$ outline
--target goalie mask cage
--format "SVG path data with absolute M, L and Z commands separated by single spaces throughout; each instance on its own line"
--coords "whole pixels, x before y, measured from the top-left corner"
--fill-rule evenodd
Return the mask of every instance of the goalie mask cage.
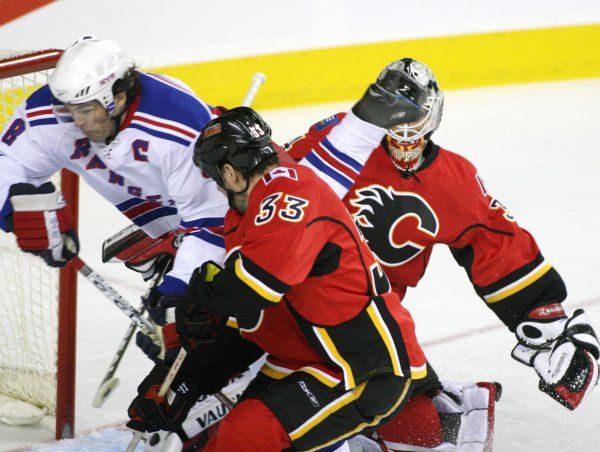
M 76 310 L 76 269 L 70 264 L 60 270 L 48 267 L 41 258 L 21 252 L 17 246 L 13 235 L 0 230 L 0 421 L 12 424 L 31 424 L 40 421 L 46 426 L 54 421 L 55 439 L 72 438 L 74 433 Z M 45 84 L 62 51 L 53 49 L 33 52 L 0 52 L 0 129 L 4 129 L 11 117 L 14 109 L 20 104 L 36 89 Z M 78 213 L 78 178 L 72 173 L 64 170 L 52 178 L 53 184 L 60 186 L 77 225 Z

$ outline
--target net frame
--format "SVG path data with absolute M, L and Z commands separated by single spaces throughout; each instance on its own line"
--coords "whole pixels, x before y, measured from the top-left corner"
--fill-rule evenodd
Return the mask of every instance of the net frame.
M 74 437 L 75 403 L 76 311 L 77 271 L 73 265 L 69 264 L 59 271 L 54 271 L 46 267 L 38 267 L 53 274 L 47 278 L 56 278 L 56 320 L 48 322 L 52 331 L 50 340 L 55 344 L 46 344 L 55 354 L 49 359 L 56 364 L 49 374 L 41 377 L 45 379 L 50 376 L 50 381 L 54 380 L 56 391 L 54 409 L 48 406 L 48 411 L 55 416 L 55 439 L 70 438 Z M 31 52 L 18 52 L 0 51 L 0 128 L 4 128 L 3 122 L 10 119 L 13 109 L 25 100 L 34 89 L 46 83 L 51 69 L 55 66 L 62 53 L 58 48 Z M 76 175 L 64 169 L 60 174 L 60 187 L 75 222 L 76 230 L 78 225 L 78 179 Z M 25 260 L 40 262 L 39 258 L 18 251 L 18 266 L 11 270 L 17 275 L 37 281 L 46 277 L 41 270 L 39 274 L 28 273 L 24 271 Z M 39 381 L 35 372 L 25 371 L 25 377 L 31 379 L 32 386 L 38 393 L 27 396 L 33 401 L 41 395 L 46 396 L 47 384 Z M 11 319 L 25 332 L 35 313 L 20 312 L 20 319 Z M 32 304 L 41 304 L 53 298 L 52 294 L 40 293 L 38 299 L 32 300 Z M 35 345 L 26 353 L 36 354 Z M 46 322 L 50 319 L 40 318 L 40 322 Z M 24 370 L 16 368 L 17 373 Z M 38 344 L 37 348 L 44 348 Z M 0 343 L 0 346 L 9 345 Z M 0 305 L 0 311 L 4 310 Z

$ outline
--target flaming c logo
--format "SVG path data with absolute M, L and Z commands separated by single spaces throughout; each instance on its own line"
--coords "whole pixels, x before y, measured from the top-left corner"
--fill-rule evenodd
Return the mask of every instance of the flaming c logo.
M 426 241 L 437 236 L 439 229 L 439 221 L 434 211 L 422 197 L 413 192 L 399 192 L 389 187 L 384 187 L 376 184 L 357 190 L 354 198 L 350 200 L 350 204 L 357 208 L 353 218 L 367 241 L 370 248 L 376 256 L 380 263 L 389 266 L 399 266 L 409 261 L 418 255 L 427 245 Z M 416 229 L 398 231 L 400 225 L 410 217 L 416 219 L 417 223 Z

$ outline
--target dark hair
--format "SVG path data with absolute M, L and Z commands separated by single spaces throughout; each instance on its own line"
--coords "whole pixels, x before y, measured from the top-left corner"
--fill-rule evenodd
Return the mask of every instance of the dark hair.
M 128 104 L 132 102 L 137 92 L 139 85 L 139 73 L 137 70 L 138 66 L 131 66 L 128 70 L 123 77 L 120 78 L 113 84 L 112 89 L 113 96 L 121 92 L 125 92 L 126 96 L 126 103 Z
M 259 162 L 253 169 L 248 172 L 245 176 L 249 179 L 256 175 L 262 176 L 266 169 L 272 166 L 275 166 L 279 164 L 278 154 L 272 154 Z M 228 163 L 227 161 L 223 163 Z M 231 165 L 234 166 L 236 165 Z

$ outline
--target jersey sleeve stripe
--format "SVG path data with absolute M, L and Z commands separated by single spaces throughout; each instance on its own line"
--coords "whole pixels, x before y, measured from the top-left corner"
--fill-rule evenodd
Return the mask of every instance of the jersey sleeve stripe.
M 328 152 L 326 148 L 324 148 L 321 142 L 319 147 L 313 150 L 317 154 L 332 167 L 343 174 L 350 179 L 354 181 L 358 177 L 359 173 L 355 171 L 352 167 L 345 165 L 342 161 L 338 160 Z
M 214 227 L 219 227 L 224 225 L 224 217 L 207 217 L 205 218 L 201 218 L 196 220 L 186 221 L 182 221 L 181 224 L 182 228 L 186 229 L 190 228 L 191 229 L 197 228 Z
M 321 142 L 322 147 L 332 154 L 332 156 L 340 162 L 354 169 L 357 175 L 362 171 L 363 165 L 359 162 L 348 155 L 337 150 L 329 140 L 325 137 Z
M 403 372 L 402 372 L 397 350 L 392 336 L 380 314 L 375 304 L 372 300 L 367 309 L 368 314 L 380 335 L 389 353 L 393 368 L 394 374 L 398 376 L 404 376 Z
M 168 120 L 141 112 L 137 112 L 133 115 L 133 119 L 141 122 L 150 124 L 160 130 L 164 129 L 167 132 L 174 132 L 188 137 L 194 139 L 198 136 L 199 132 L 178 122 Z
M 146 126 L 146 124 L 142 124 L 138 121 L 132 121 L 129 127 L 135 129 L 140 130 L 158 138 L 161 138 L 170 141 L 172 141 L 187 147 L 191 144 L 192 140 L 182 138 L 174 134 L 170 133 L 166 133 Z
M 341 368 L 344 375 L 345 390 L 349 390 L 355 387 L 356 385 L 353 372 L 348 362 L 344 360 L 333 342 L 326 329 L 319 327 L 313 327 L 314 333 L 331 360 Z
M 137 225 L 141 227 L 146 225 L 151 222 L 164 217 L 177 215 L 177 209 L 170 207 L 163 207 L 165 206 L 159 208 L 143 214 L 135 218 L 131 218 L 133 222 Z
M 349 178 L 344 174 L 340 172 L 335 168 L 330 165 L 325 161 L 315 152 L 311 151 L 300 163 L 309 162 L 311 165 L 305 165 L 311 167 L 319 173 L 319 172 L 324 174 L 335 181 L 343 187 L 346 191 L 350 189 L 354 182 L 354 180 Z
M 533 270 L 517 280 L 498 290 L 483 297 L 487 303 L 494 303 L 502 300 L 518 292 L 536 281 L 549 271 L 552 267 L 548 262 L 544 260 L 536 267 Z
M 132 207 L 140 204 L 150 202 L 139 198 L 131 198 L 127 200 L 116 205 L 117 209 L 122 212 L 126 212 L 128 210 Z M 155 204 L 157 203 L 152 203 Z
M 427 374 L 427 366 L 428 365 L 424 364 L 422 366 L 416 367 L 411 366 L 410 368 L 411 372 L 411 379 L 416 380 L 424 378 Z
M 239 256 L 235 262 L 235 275 L 264 299 L 274 303 L 279 302 L 283 296 L 283 294 L 274 290 L 248 272 L 244 267 L 241 256 Z
M 49 117 L 47 118 L 39 119 L 35 120 L 31 120 L 29 121 L 29 125 L 30 127 L 34 127 L 43 125 L 47 125 L 58 124 L 58 120 L 54 117 Z
M 54 112 L 53 112 L 52 108 L 42 107 L 38 108 L 32 109 L 31 110 L 27 110 L 26 114 L 27 118 L 33 118 L 38 116 L 47 115 L 53 115 Z
M 212 232 L 207 229 L 202 229 L 200 230 L 189 234 L 213 245 L 217 246 L 221 248 L 225 248 L 225 243 L 224 238 L 222 235 Z
M 145 213 L 155 209 L 161 207 L 161 204 L 155 202 L 147 201 L 149 202 L 144 202 L 134 205 L 127 209 L 122 211 L 126 216 L 130 218 L 134 218 Z

